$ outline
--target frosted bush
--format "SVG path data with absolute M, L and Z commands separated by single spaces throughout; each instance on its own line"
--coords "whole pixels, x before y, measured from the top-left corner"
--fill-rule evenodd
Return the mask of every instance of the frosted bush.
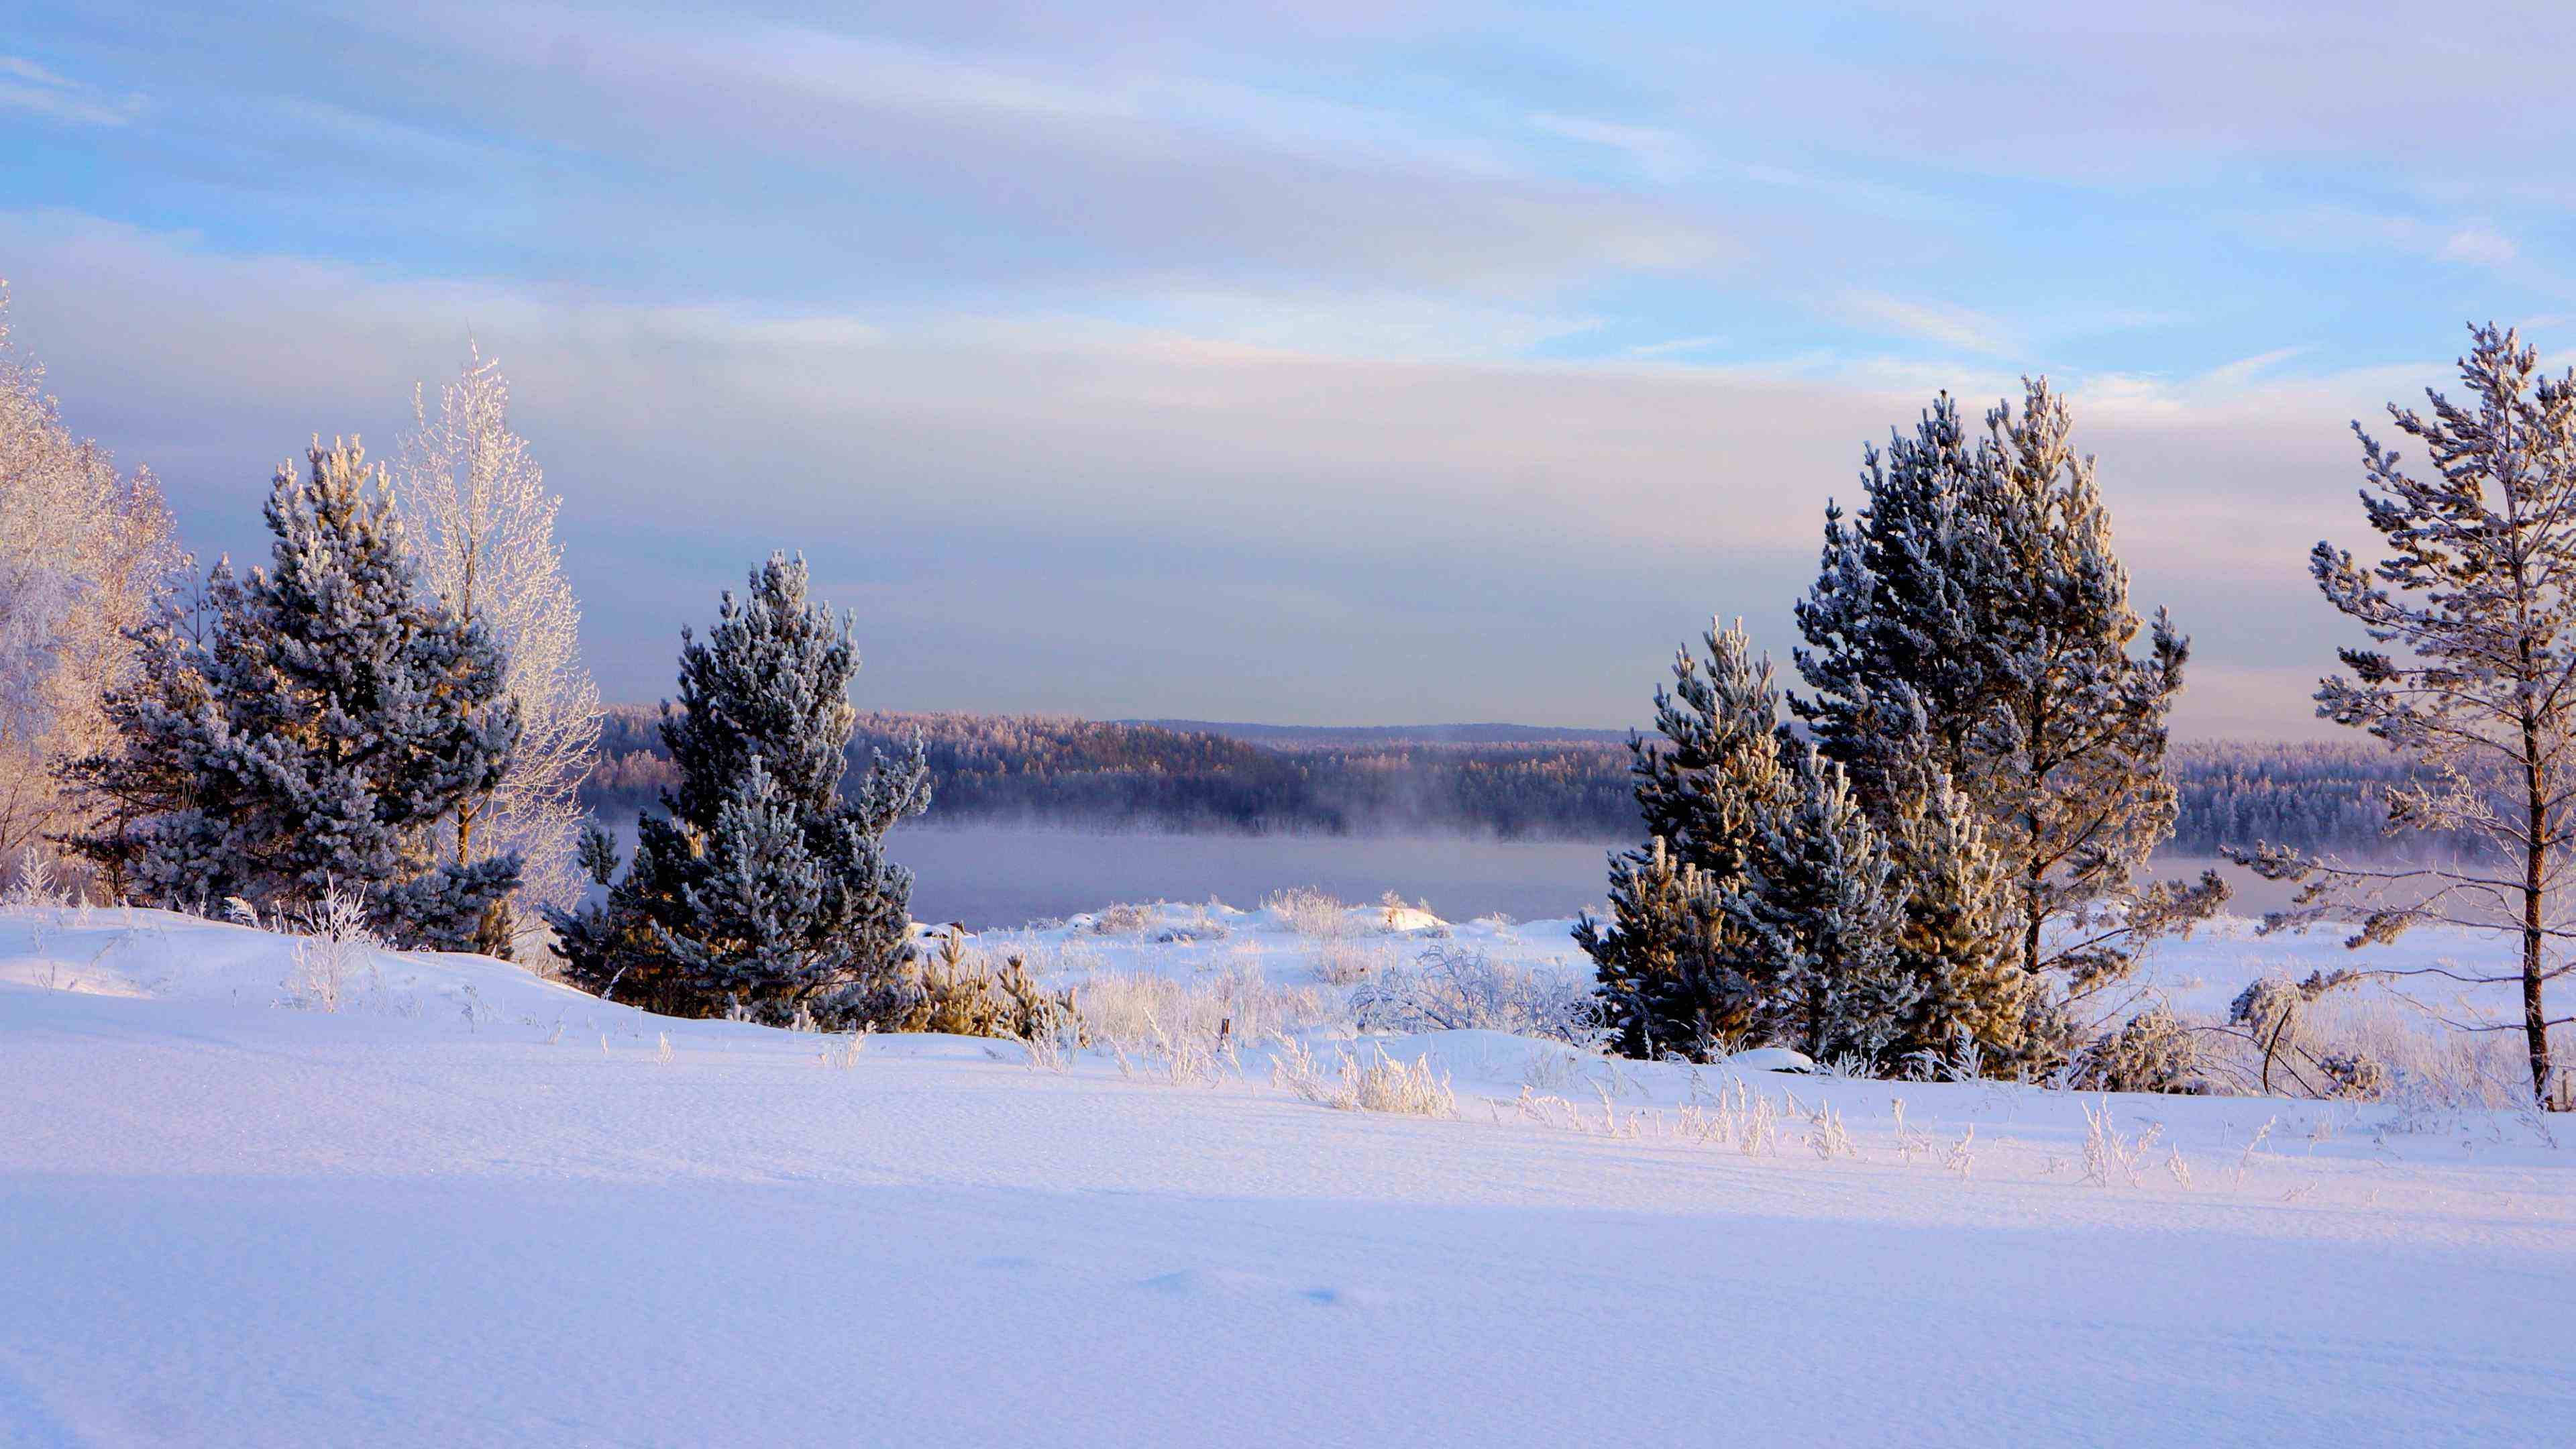
M 288 1005 L 334 1013 L 348 1002 L 360 967 L 367 965 L 378 942 L 368 924 L 363 902 L 357 895 L 330 884 L 319 901 L 292 916 L 280 916 L 280 924 L 297 932 L 290 973 L 284 983 Z
M 1257 967 L 1247 964 L 1187 980 L 1142 973 L 1096 972 L 1083 982 L 1076 996 L 1076 1010 L 1093 1041 L 1134 1050 L 1151 1046 L 1157 1037 L 1257 1041 L 1277 1032 L 1326 1029 L 1347 1024 L 1347 1016 L 1325 994 L 1311 987 L 1278 986 L 1268 982 Z
M 2077 1055 L 2069 1082 L 2080 1091 L 2198 1093 L 2206 1090 L 2198 1044 L 2193 1032 L 2160 1004 L 2141 1012 L 2116 1032 L 2103 1036 Z
M 1598 1038 L 1588 985 L 1565 973 L 1494 958 L 1483 949 L 1440 944 L 1424 952 L 1411 966 L 1391 968 L 1362 983 L 1352 994 L 1352 1009 L 1362 1030 L 1397 1032 L 1481 1029 L 1545 1038 L 1589 1049 Z
M 1338 986 L 1347 986 L 1365 981 L 1389 963 L 1390 958 L 1384 950 L 1349 938 L 1331 938 L 1321 942 L 1318 948 L 1316 974 L 1325 983 Z
M 1278 914 L 1295 934 L 1316 939 L 1335 939 L 1352 933 L 1349 908 L 1336 898 L 1319 890 L 1308 888 L 1293 888 L 1275 893 L 1264 900 L 1264 907 Z
M 1153 923 L 1156 912 L 1153 906 L 1142 904 L 1114 904 L 1097 913 L 1092 924 L 1093 932 L 1103 935 L 1132 936 L 1142 935 Z
M 1227 940 L 1231 935 L 1231 927 L 1217 915 L 1218 903 L 1213 902 L 1195 907 L 1189 917 L 1160 931 L 1155 939 L 1164 945 Z
M 0 905 L 24 909 L 58 909 L 68 904 L 68 892 L 59 879 L 54 860 L 31 845 L 21 850 L 9 890 L 0 900 Z
M 2316 1064 L 2330 1093 L 2335 1097 L 2362 1100 L 2375 1100 L 2384 1094 L 2388 1086 L 2388 1072 L 2376 1059 L 2358 1052 L 2327 1052 L 2319 1057 Z
M 2322 1099 L 2387 1101 L 2400 1109 L 2388 1125 L 2402 1131 L 2438 1128 L 2458 1111 L 2517 1108 L 2530 1102 L 2526 1050 L 2515 1032 L 2474 1029 L 2488 1024 L 2492 1014 L 2459 1004 L 2439 1012 L 2395 992 L 2375 991 L 2365 995 L 2308 991 L 2309 984 L 2277 977 L 2250 985 L 2232 1002 L 2228 1021 L 2195 1021 L 2204 1071 L 2239 1091 L 2261 1091 L 2268 1063 L 2271 1091 Z

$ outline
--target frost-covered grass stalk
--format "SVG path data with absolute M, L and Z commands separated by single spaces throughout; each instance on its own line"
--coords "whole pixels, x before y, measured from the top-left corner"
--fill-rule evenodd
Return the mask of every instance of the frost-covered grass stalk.
M 2083 1181 L 2096 1186 L 2111 1186 L 2115 1177 L 2133 1187 L 2143 1185 L 2141 1166 L 2162 1134 L 2162 1125 L 2152 1123 L 2134 1138 L 2120 1132 L 2112 1120 L 2111 1107 L 2107 1097 L 2098 1096 L 2094 1102 L 2081 1104 L 2087 1126 L 2083 1150 Z
M 1348 1015 L 1323 992 L 1311 987 L 1273 985 L 1256 967 L 1244 963 L 1188 981 L 1149 973 L 1099 972 L 1083 977 L 1076 996 L 1078 1013 L 1093 1042 L 1134 1051 L 1169 1038 L 1261 1040 L 1276 1032 L 1327 1029 L 1348 1025 Z
M 1391 1057 L 1375 1045 L 1362 1055 L 1336 1045 L 1332 1063 L 1322 1065 L 1303 1043 L 1293 1038 L 1278 1037 L 1273 1064 L 1273 1081 L 1304 1099 L 1333 1109 L 1445 1118 L 1457 1116 L 1457 1100 L 1446 1076 L 1433 1070 L 1426 1055 L 1408 1063 Z
M 1807 1110 L 1752 1088 L 1739 1076 L 1713 1090 L 1694 1077 L 1690 1099 L 1669 1112 L 1658 1108 L 1620 1109 L 1608 1083 L 1593 1081 L 1597 1111 L 1526 1086 L 1512 1105 L 1513 1118 L 1563 1130 L 1622 1139 L 1671 1141 L 1733 1148 L 1746 1156 L 1769 1156 L 1778 1152 L 1780 1126 L 1787 1115 L 1809 1117 Z M 1837 1113 L 1830 1115 L 1837 1137 L 1830 1139 L 1837 1155 L 1852 1145 Z

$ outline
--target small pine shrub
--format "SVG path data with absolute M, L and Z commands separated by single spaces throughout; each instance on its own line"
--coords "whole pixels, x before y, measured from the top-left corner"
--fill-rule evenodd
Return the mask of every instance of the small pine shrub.
M 2359 1052 L 2328 1052 L 2317 1058 L 2316 1064 L 2332 1097 L 2356 1100 L 2376 1100 L 2386 1094 L 2390 1084 L 2389 1072 L 2377 1059 Z
M 912 963 L 899 981 L 862 1007 L 864 1017 L 878 1030 L 1002 1038 L 1023 1041 L 1059 1038 L 1067 1024 L 1079 1022 L 1072 990 L 1050 994 L 1030 973 L 1023 958 L 1014 954 L 997 971 L 966 953 L 961 932 L 952 930 L 943 936 L 935 959 Z
M 2099 1092 L 2139 1092 L 2197 1094 L 2207 1091 L 2198 1045 L 2191 1031 L 2160 1004 L 2138 1014 L 2116 1032 L 2103 1036 L 2077 1055 L 2069 1084 L 2080 1090 Z

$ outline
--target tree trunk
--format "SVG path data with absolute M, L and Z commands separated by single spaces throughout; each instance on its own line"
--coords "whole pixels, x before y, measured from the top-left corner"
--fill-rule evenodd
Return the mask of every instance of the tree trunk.
M 2545 787 L 2539 763 L 2540 744 L 2536 722 L 2526 717 L 2523 724 L 2526 795 L 2526 816 L 2521 963 L 2525 1030 L 2535 1096 L 2545 1111 L 2550 1104 L 2551 1070 L 2550 1047 L 2543 1003 L 2543 964 L 2545 869 L 2549 847 Z

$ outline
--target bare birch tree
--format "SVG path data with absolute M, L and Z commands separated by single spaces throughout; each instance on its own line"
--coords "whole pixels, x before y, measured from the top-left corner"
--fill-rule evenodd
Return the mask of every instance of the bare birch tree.
M 73 435 L 42 388 L 43 368 L 12 351 L 5 284 L 0 284 L 0 861 L 16 861 L 29 846 L 85 823 L 80 807 L 53 775 L 56 760 L 105 748 L 112 734 L 101 704 L 107 691 L 132 677 L 139 648 L 127 633 L 146 624 L 170 599 L 189 567 L 157 483 L 146 469 L 120 476 L 107 452 Z
M 511 767 L 491 794 L 465 802 L 443 826 L 445 852 L 460 866 L 515 849 L 523 858 L 520 904 L 568 909 L 580 901 L 586 882 L 576 856 L 584 817 L 577 795 L 596 751 L 601 715 L 597 686 L 580 662 L 578 609 L 552 531 L 561 499 L 548 492 L 527 443 L 508 427 L 508 384 L 497 362 L 476 351 L 454 381 L 444 386 L 434 416 L 422 388 L 415 388 L 415 430 L 404 438 L 395 478 L 395 497 L 418 544 L 425 581 L 462 619 L 482 623 L 506 654 L 504 694 L 518 703 L 523 731 Z M 521 910 L 522 923 L 540 912 Z
M 2472 329 L 2473 349 L 2459 364 L 2466 404 L 2428 390 L 2431 417 L 2390 405 L 2395 428 L 2423 443 L 2432 471 L 2420 477 L 2354 424 L 2364 450 L 2366 521 L 2383 538 L 2386 557 L 2370 566 L 2322 541 L 2313 549 L 2310 568 L 2328 602 L 2361 625 L 2377 648 L 2338 650 L 2349 675 L 2326 677 L 2316 695 L 2319 717 L 2364 730 L 2424 766 L 2423 782 L 2391 791 L 2388 830 L 2454 831 L 2477 845 L 2456 864 L 2380 868 L 2268 845 L 2229 853 L 2267 878 L 2305 882 L 2291 909 L 2267 918 L 2266 929 L 2358 914 L 2352 947 L 2386 942 L 2423 923 L 2496 929 L 2518 944 L 2516 969 L 2499 975 L 2437 966 L 2426 971 L 2461 982 L 2518 985 L 2533 1091 L 2545 1102 L 2553 1096 L 2550 1029 L 2571 1019 L 2546 1015 L 2545 984 L 2566 972 L 2571 925 L 2563 891 L 2576 824 L 2576 375 L 2541 376 L 2536 351 L 2492 325 Z

